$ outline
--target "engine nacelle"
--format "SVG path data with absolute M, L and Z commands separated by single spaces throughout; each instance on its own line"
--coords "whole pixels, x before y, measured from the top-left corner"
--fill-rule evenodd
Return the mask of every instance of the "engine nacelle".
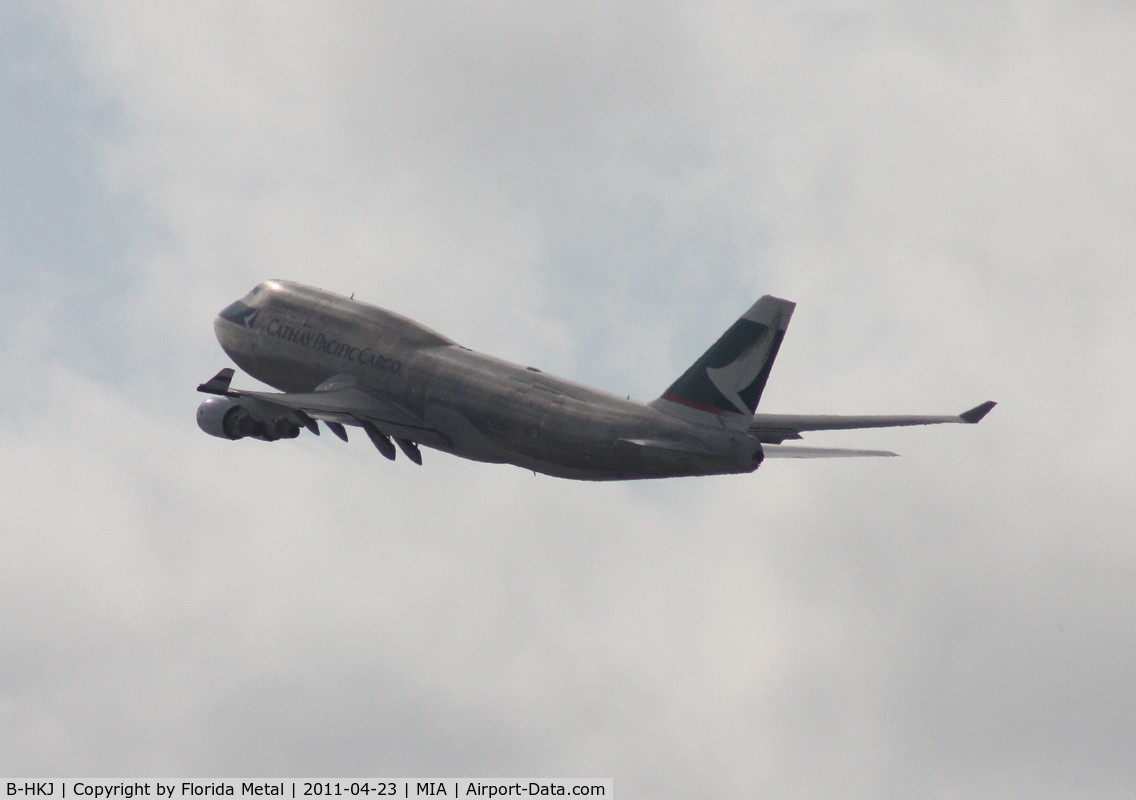
M 226 397 L 210 397 L 201 403 L 197 411 L 197 423 L 204 432 L 212 436 L 233 440 L 249 437 L 267 441 L 296 438 L 300 432 L 300 427 L 295 421 L 272 412 L 269 408 L 249 399 L 237 400 Z

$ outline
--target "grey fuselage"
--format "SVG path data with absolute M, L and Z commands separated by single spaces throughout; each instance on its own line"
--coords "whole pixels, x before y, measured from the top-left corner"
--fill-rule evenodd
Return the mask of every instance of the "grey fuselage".
M 446 337 L 395 313 L 329 292 L 276 279 L 265 282 L 217 316 L 214 327 L 219 344 L 242 370 L 285 393 L 309 393 L 341 376 L 377 400 L 372 417 L 393 419 L 390 424 L 374 423 L 385 433 L 473 460 L 510 464 L 555 476 L 588 480 L 615 480 L 753 472 L 762 461 L 761 445 L 744 431 L 690 422 L 649 406 L 469 350 Z

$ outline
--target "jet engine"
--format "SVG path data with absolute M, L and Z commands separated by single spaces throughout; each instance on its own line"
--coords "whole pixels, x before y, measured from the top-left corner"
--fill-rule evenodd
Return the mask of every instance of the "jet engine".
M 225 397 L 210 397 L 201 403 L 197 411 L 197 423 L 204 432 L 212 436 L 233 440 L 249 437 L 266 441 L 297 438 L 301 426 L 287 416 L 281 416 L 272 408 L 248 399 L 236 400 Z

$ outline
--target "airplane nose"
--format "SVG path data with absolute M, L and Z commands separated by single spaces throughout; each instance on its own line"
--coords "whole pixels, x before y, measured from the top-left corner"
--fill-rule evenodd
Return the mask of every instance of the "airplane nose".
M 235 352 L 242 350 L 242 342 L 249 339 L 260 312 L 241 301 L 236 301 L 220 311 L 214 319 L 214 330 L 216 339 L 226 353 L 233 357 Z
M 215 337 L 224 352 L 232 357 L 234 342 L 234 338 L 236 334 L 235 326 L 221 315 L 217 315 L 214 319 L 213 325 Z

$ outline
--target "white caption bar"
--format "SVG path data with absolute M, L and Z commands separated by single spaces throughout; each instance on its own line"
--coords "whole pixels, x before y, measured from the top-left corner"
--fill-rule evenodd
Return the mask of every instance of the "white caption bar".
M 367 780 L 185 781 L 150 780 L 129 782 L 66 780 L 39 781 L 2 780 L 3 797 L 21 800 L 133 800 L 137 798 L 170 798 L 174 800 L 221 797 L 298 798 L 302 800 L 318 798 L 358 798 L 362 800 L 380 800 L 384 798 L 502 798 L 563 797 L 614 798 L 613 781 L 559 781 L 537 780 L 513 781 L 461 779 L 432 780 L 428 779 Z

